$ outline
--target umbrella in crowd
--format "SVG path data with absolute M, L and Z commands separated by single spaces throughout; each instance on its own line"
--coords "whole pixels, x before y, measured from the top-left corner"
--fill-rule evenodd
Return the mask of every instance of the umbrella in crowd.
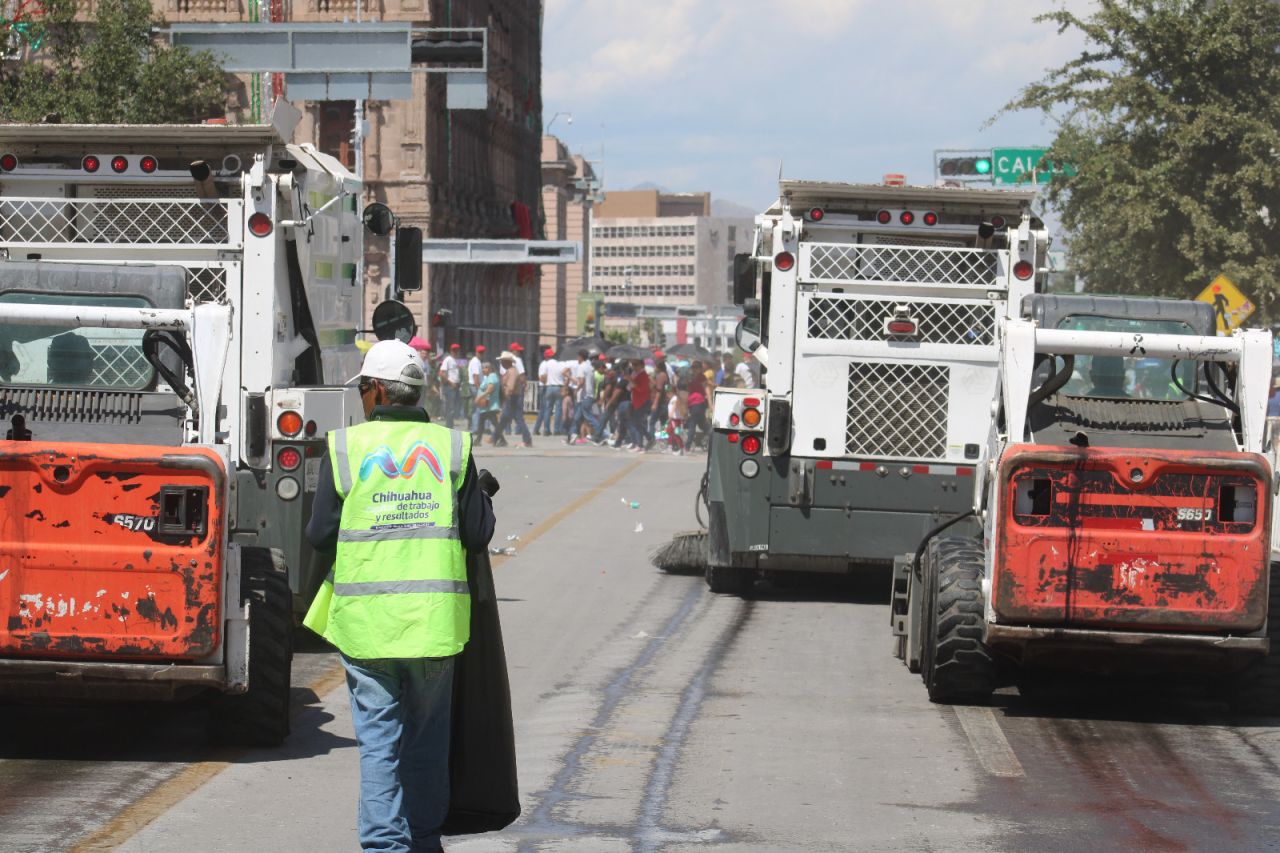
M 614 360 L 645 360 L 653 357 L 652 352 L 648 349 L 643 347 L 627 344 L 619 344 L 610 348 L 606 354 L 609 359 Z
M 689 343 L 675 345 L 666 349 L 666 355 L 669 357 L 707 362 L 713 360 L 713 354 L 709 351 L 695 344 Z
M 576 360 L 579 352 L 584 349 L 588 351 L 589 357 L 594 357 L 605 352 L 609 346 L 609 341 L 599 337 L 581 337 L 564 342 L 556 354 L 556 358 L 560 360 Z

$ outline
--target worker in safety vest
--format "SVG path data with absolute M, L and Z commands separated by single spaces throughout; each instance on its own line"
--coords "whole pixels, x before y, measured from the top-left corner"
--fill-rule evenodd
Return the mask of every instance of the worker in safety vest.
M 334 566 L 303 621 L 342 653 L 360 757 L 361 779 L 358 828 L 362 850 L 428 852 L 440 849 L 440 828 L 449 804 L 449 752 L 454 659 L 468 642 L 470 606 L 465 551 L 483 551 L 493 534 L 494 518 L 490 499 L 478 485 L 468 434 L 432 424 L 420 402 L 427 372 L 417 352 L 401 341 L 378 341 L 366 355 L 358 382 L 367 423 L 330 432 L 307 536 L 318 552 L 335 552 Z

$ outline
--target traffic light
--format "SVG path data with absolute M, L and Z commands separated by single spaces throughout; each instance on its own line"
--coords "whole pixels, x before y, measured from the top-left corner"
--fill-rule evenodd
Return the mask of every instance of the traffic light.
M 434 312 L 430 321 L 430 325 L 434 328 L 442 328 L 451 325 L 452 311 L 447 308 L 441 308 Z
M 980 178 L 989 176 L 992 171 L 992 158 L 988 156 L 969 156 L 951 157 L 941 157 L 938 162 L 938 172 L 941 177 L 976 177 Z

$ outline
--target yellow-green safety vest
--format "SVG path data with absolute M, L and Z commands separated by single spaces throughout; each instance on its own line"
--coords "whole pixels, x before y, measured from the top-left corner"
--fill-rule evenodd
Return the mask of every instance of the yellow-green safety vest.
M 419 421 L 374 421 L 328 433 L 328 445 L 335 486 L 343 501 L 334 567 L 303 620 L 307 627 L 326 638 L 348 657 L 359 659 L 446 657 L 458 654 L 469 638 L 470 604 L 465 555 L 459 535 L 458 494 L 470 454 L 470 434 Z

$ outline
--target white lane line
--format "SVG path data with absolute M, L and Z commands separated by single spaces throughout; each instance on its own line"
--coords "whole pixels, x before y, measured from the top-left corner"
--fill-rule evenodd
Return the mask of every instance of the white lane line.
M 986 707 L 954 706 L 954 710 L 969 742 L 983 767 L 992 775 L 1006 778 L 1023 777 L 1025 773 L 1021 764 L 1000 727 L 991 709 Z

